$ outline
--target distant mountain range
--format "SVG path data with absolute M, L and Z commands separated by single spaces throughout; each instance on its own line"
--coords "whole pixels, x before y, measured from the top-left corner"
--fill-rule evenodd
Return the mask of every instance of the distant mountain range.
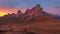
M 36 6 L 30 9 L 27 9 L 25 13 L 23 14 L 19 9 L 17 13 L 18 14 L 13 14 L 15 13 L 5 15 L 2 17 L 0 17 L 0 24 L 4 24 L 4 23 L 8 24 L 9 22 L 9 24 L 14 23 L 22 23 L 27 22 L 25 23 L 30 22 L 31 22 L 35 20 L 39 20 L 37 19 L 41 18 L 41 16 L 45 17 L 46 15 L 47 18 L 51 18 L 56 19 L 54 18 L 59 19 L 60 19 L 60 16 L 57 16 L 56 14 L 56 16 L 49 13 L 45 13 L 47 12 L 43 11 L 43 7 L 42 9 L 38 3 Z

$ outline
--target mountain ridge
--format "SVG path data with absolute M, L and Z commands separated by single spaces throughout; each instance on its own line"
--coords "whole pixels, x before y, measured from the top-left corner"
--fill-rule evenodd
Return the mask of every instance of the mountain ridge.
M 44 11 L 43 12 L 43 7 L 42 9 L 38 3 L 36 6 L 30 9 L 27 9 L 25 13 L 23 14 L 19 9 L 17 13 L 18 14 L 11 13 L 13 14 L 9 14 L 9 13 L 6 15 L 0 18 L 0 24 L 1 22 L 4 23 L 11 23 L 9 24 L 16 23 L 26 23 L 30 22 L 34 21 L 32 22 L 37 21 L 41 21 L 45 20 L 54 21 L 54 19 L 56 20 L 58 19 L 55 19 L 57 17 L 54 17 L 54 15 L 47 13 Z

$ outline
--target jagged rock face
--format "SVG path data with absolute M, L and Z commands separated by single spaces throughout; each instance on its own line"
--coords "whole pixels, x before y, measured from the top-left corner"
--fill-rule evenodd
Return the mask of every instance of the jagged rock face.
M 25 16 L 27 17 L 25 17 L 23 22 L 28 22 L 35 19 L 36 16 L 40 16 L 40 15 L 43 10 L 38 3 L 36 6 L 31 9 L 27 9 L 24 15 Z
M 40 15 L 43 10 L 43 7 L 42 9 L 38 3 L 36 6 L 31 9 L 27 9 L 25 13 L 26 16 L 30 16 L 34 15 L 35 16 L 40 16 Z
M 38 3 L 37 5 L 30 10 L 33 12 L 34 16 L 36 16 L 40 15 L 40 14 L 43 10 Z
M 16 15 L 17 17 L 22 15 L 22 13 L 19 9 Z
M 27 9 L 25 13 L 26 16 L 31 16 L 32 14 L 32 13 L 31 9 Z
M 31 9 L 27 9 L 25 13 L 24 14 L 25 18 L 24 16 L 23 22 L 27 22 L 25 23 L 32 21 L 34 19 L 33 12 L 32 13 Z

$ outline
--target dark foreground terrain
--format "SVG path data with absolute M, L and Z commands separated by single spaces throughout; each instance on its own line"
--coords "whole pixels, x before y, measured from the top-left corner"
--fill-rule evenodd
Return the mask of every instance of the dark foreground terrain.
M 7 25 L 2 25 L 0 26 L 0 30 L 9 30 L 6 32 L 1 32 L 0 34 L 25 34 L 24 31 L 24 29 L 27 29 L 27 32 L 31 32 L 39 34 L 60 34 L 60 23 L 49 23 L 43 22 L 45 23 L 36 22 L 38 23 L 34 23 L 24 24 L 20 24 L 16 25 L 18 24 L 11 25 L 13 24 L 8 25 L 8 28 Z

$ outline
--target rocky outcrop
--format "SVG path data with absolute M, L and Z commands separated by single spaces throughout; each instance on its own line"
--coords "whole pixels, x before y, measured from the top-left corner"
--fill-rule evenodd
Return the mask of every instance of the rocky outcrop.
M 22 11 L 18 10 L 17 15 L 16 13 L 16 17 L 18 17 L 22 16 Z
M 24 14 L 25 17 L 24 18 L 22 22 L 29 22 L 34 21 L 34 19 L 38 16 L 40 16 L 43 10 L 38 3 L 36 6 L 30 9 L 27 9 L 25 13 Z
M 23 14 L 26 16 L 30 16 L 32 12 L 31 9 L 27 9 L 25 13 Z
M 33 12 L 34 16 L 36 16 L 40 15 L 40 14 L 43 10 L 38 3 L 37 5 L 30 10 Z

